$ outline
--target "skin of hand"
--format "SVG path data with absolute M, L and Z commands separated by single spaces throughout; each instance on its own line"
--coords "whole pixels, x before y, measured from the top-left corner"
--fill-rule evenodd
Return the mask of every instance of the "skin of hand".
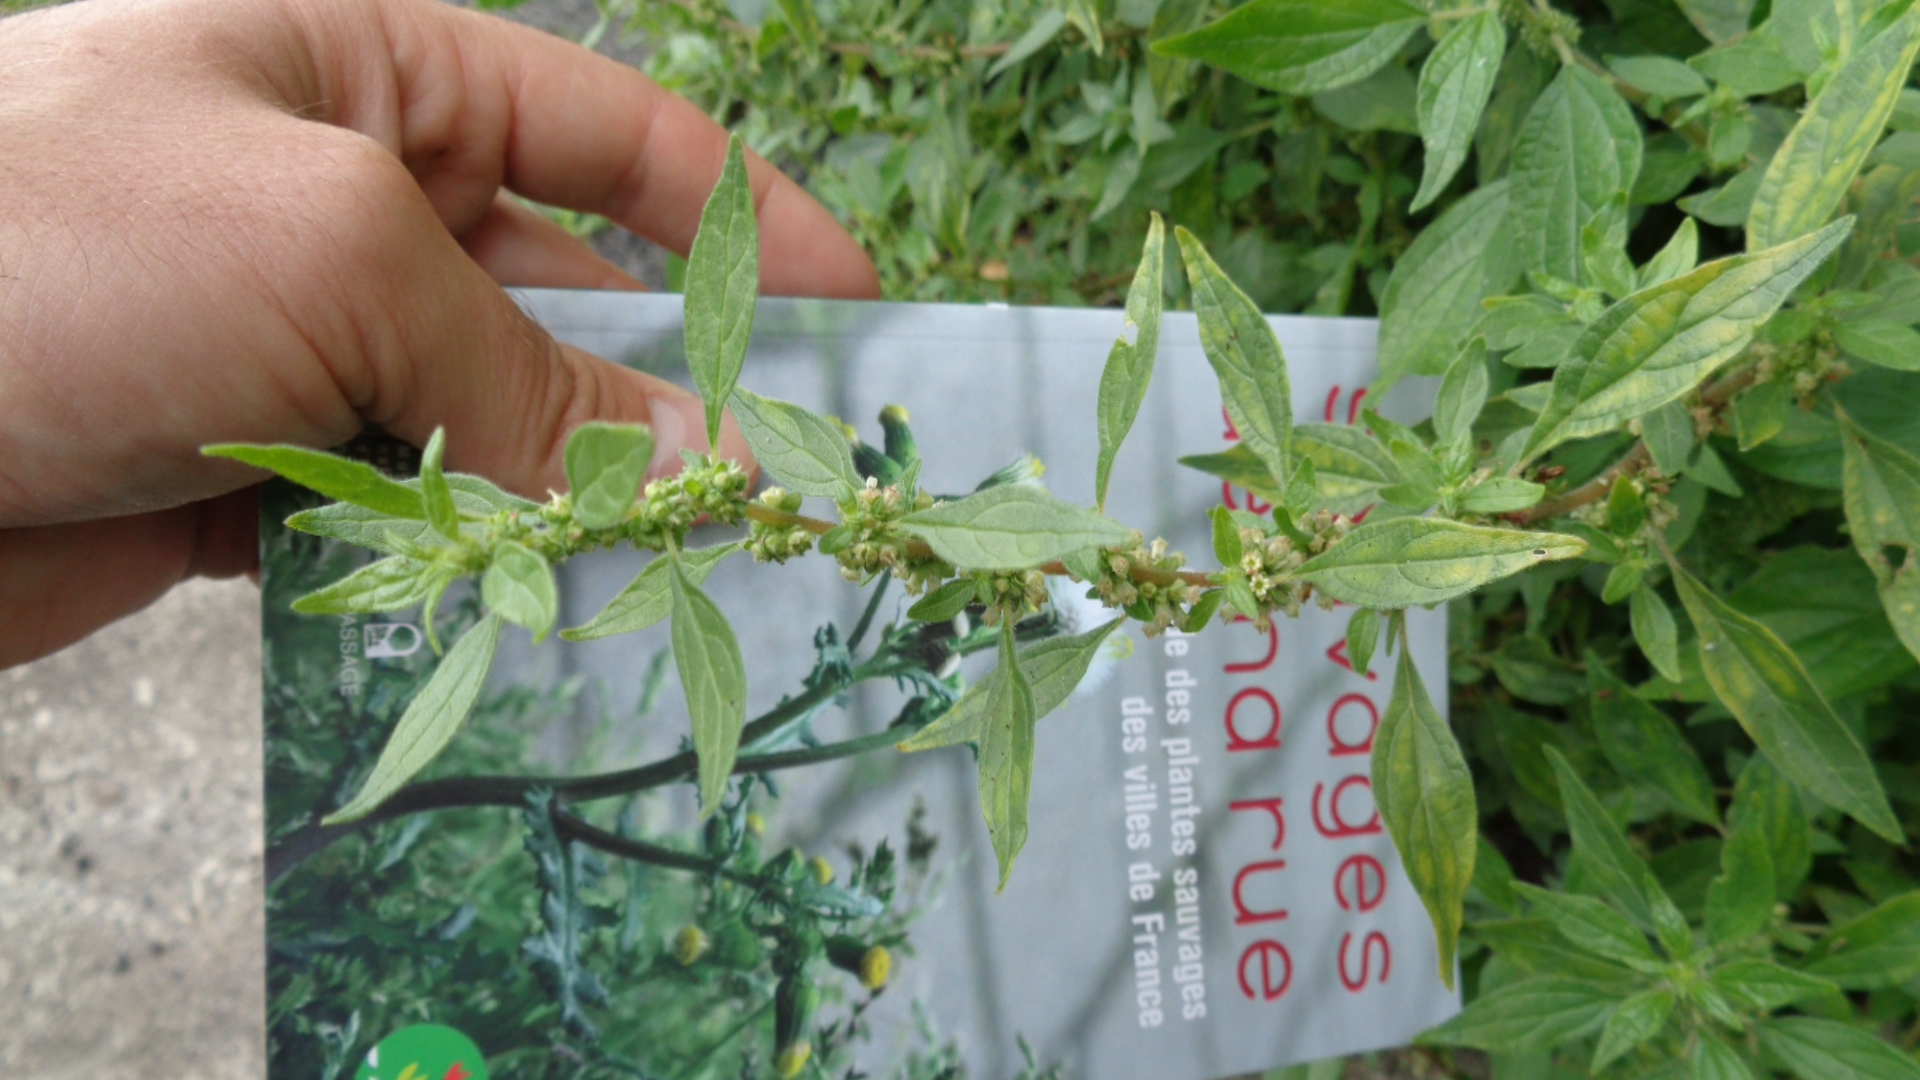
M 513 304 L 501 285 L 637 289 L 638 284 L 508 194 L 595 214 L 685 255 L 725 156 L 726 133 L 697 109 L 628 68 L 554 37 L 430 0 L 95 0 L 0 20 L 0 524 L 0 668 L 49 653 L 148 603 L 186 576 L 241 574 L 256 565 L 255 470 L 198 455 L 202 444 L 231 441 L 337 445 L 372 423 L 421 446 L 437 425 L 447 428 L 447 463 L 535 498 L 563 485 L 562 450 L 567 432 L 588 419 L 650 422 L 657 437 L 655 472 L 674 472 L 679 448 L 707 449 L 700 402 L 681 389 L 556 343 Z M 762 159 L 748 162 L 761 225 L 761 287 L 766 293 L 864 298 L 879 294 L 874 265 L 822 207 Z M 720 450 L 746 461 L 745 447 L 729 424 Z

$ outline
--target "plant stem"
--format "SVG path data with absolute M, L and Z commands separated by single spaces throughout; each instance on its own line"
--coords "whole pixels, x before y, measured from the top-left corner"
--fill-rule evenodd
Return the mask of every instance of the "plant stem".
M 746 516 L 754 522 L 785 528 L 799 527 L 817 536 L 822 535 L 834 527 L 832 523 L 800 514 L 780 510 L 758 502 L 750 502 L 746 508 Z M 1130 576 L 1135 582 L 1168 585 L 1179 582 L 1205 587 L 1212 585 L 1209 574 L 1197 571 L 1179 571 L 1171 572 L 1135 567 Z M 1043 573 L 1053 576 L 1065 576 L 1069 573 L 1059 561 L 1052 561 L 1036 567 Z M 930 547 L 920 541 L 910 541 L 907 546 L 910 554 L 921 557 L 931 557 L 935 554 Z

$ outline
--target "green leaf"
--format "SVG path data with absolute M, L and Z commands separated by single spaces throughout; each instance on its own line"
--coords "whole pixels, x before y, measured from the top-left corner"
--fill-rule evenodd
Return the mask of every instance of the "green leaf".
M 953 502 L 914 512 L 901 520 L 902 528 L 926 541 L 941 559 L 971 570 L 1023 570 L 1088 548 L 1116 546 L 1127 542 L 1131 534 L 1125 526 L 1092 510 L 1069 504 L 1032 485 L 1012 484 L 989 488 Z
M 1728 811 L 1728 826 L 1735 832 L 1752 827 L 1766 837 L 1770 860 L 1775 876 L 1773 896 L 1791 900 L 1811 869 L 1810 826 L 1799 790 L 1782 776 L 1763 754 L 1749 758 L 1737 779 L 1733 799 Z
M 332 499 L 352 504 L 393 518 L 427 521 L 427 514 L 420 492 L 386 476 L 369 464 L 302 447 L 287 445 L 220 444 L 203 447 L 204 456 L 229 459 L 270 471 Z
M 551 568 L 542 555 L 516 542 L 505 541 L 498 544 L 481 582 L 482 597 L 489 609 L 507 620 L 531 631 L 535 642 L 541 641 L 552 628 L 558 613 L 558 595 Z
M 1607 212 L 1617 194 L 1630 190 L 1641 163 L 1642 137 L 1629 105 L 1600 78 L 1577 66 L 1567 65 L 1536 101 L 1523 124 L 1514 149 L 1510 180 L 1511 209 L 1501 237 L 1512 244 L 1522 269 L 1543 271 L 1569 282 L 1582 282 L 1581 230 Z
M 1772 158 L 1757 191 L 1747 223 L 1747 246 L 1750 251 L 1770 248 L 1814 231 L 1828 220 L 1841 203 L 1893 113 L 1920 46 L 1920 13 L 1910 12 L 1887 29 L 1858 47 L 1812 100 Z
M 1545 495 L 1545 488 L 1541 484 L 1512 477 L 1491 477 L 1469 488 L 1458 497 L 1456 507 L 1462 514 L 1499 514 L 1516 512 L 1534 506 Z
M 758 463 L 786 488 L 801 495 L 837 498 L 849 496 L 865 484 L 854 466 L 850 446 L 839 425 L 799 406 L 753 394 L 743 388 L 735 388 L 731 399 L 734 415 Z
M 1372 762 L 1372 787 L 1382 819 L 1399 852 L 1408 877 L 1429 913 L 1436 933 L 1440 978 L 1450 990 L 1453 986 L 1464 899 L 1472 878 L 1477 851 L 1478 819 L 1472 778 L 1450 727 L 1433 706 L 1407 647 L 1401 649 L 1393 693 L 1379 725 Z
M 1363 607 L 1356 609 L 1350 620 L 1346 635 L 1347 655 L 1354 671 L 1363 676 L 1369 674 L 1370 664 L 1379 642 L 1381 623 L 1380 614 L 1372 609 Z
M 448 575 L 429 564 L 403 556 L 392 556 L 369 564 L 338 581 L 309 593 L 292 602 L 292 610 L 305 614 L 381 613 L 402 611 L 422 602 L 430 595 L 436 582 L 444 580 Z
M 668 617 L 672 611 L 672 587 L 668 571 L 674 560 L 668 557 L 657 557 L 648 563 L 625 588 L 592 619 L 582 626 L 561 630 L 560 637 L 572 641 L 586 641 L 637 631 L 653 625 Z M 679 561 L 688 579 L 696 585 L 702 584 L 715 566 L 724 558 L 740 550 L 741 544 L 736 542 L 684 551 Z
M 1291 443 L 1293 407 L 1285 359 L 1278 338 L 1254 302 L 1230 280 L 1191 233 L 1181 227 L 1175 232 L 1187 270 L 1203 348 L 1219 382 L 1224 406 L 1243 443 L 1259 457 L 1282 492 L 1291 478 Z
M 1292 440 L 1295 460 L 1312 463 L 1319 503 L 1334 513 L 1353 514 L 1377 502 L 1379 488 L 1398 482 L 1400 477 L 1391 455 L 1379 442 L 1359 427 L 1341 424 L 1307 423 L 1295 426 Z
M 1637 695 L 1608 669 L 1600 655 L 1590 652 L 1586 655 L 1593 732 L 1602 752 L 1620 775 L 1637 786 L 1655 793 L 1680 815 L 1713 827 L 1720 823 L 1711 780 L 1702 762 L 1676 724 L 1663 713 Z
M 445 539 L 424 520 L 424 512 L 412 518 L 397 518 L 347 502 L 339 502 L 297 513 L 287 519 L 287 526 L 302 532 L 328 537 L 391 555 L 408 553 L 422 548 L 444 545 Z M 501 510 L 538 510 L 538 504 L 510 494 L 479 477 L 455 473 L 445 477 L 461 513 L 483 518 Z M 419 479 L 401 481 L 401 486 L 418 494 Z
M 1038 714 L 1033 692 L 1015 652 L 1014 622 L 1010 619 L 1002 622 L 999 675 L 987 693 L 982 716 L 984 724 L 979 751 L 979 795 L 999 870 L 998 891 L 1003 891 L 1028 833 L 1027 815 L 1032 779 L 1035 726 Z
M 594 421 L 581 424 L 570 434 L 564 450 L 564 461 L 575 519 L 588 529 L 608 529 L 621 523 L 637 498 L 653 453 L 654 443 L 650 430 L 643 424 L 618 424 Z
M 1648 55 L 1644 56 L 1609 56 L 1605 58 L 1606 66 L 1626 82 L 1648 93 L 1671 99 L 1702 95 L 1708 93 L 1709 85 L 1698 72 L 1681 61 L 1666 56 Z
M 1158 212 L 1152 214 L 1141 260 L 1128 291 L 1124 326 L 1136 330 L 1132 343 L 1124 334 L 1114 343 L 1102 373 L 1097 400 L 1097 424 L 1099 443 L 1095 485 L 1096 507 L 1104 509 L 1113 462 L 1138 413 L 1148 389 L 1155 364 L 1164 298 L 1164 227 Z
M 1610 987 L 1572 977 L 1547 975 L 1506 984 L 1476 999 L 1451 1020 L 1419 1036 L 1419 1043 L 1462 1046 L 1489 1051 L 1508 1051 L 1532 1048 L 1558 1048 L 1599 1028 L 1619 998 Z
M 1770 94 L 1801 82 L 1802 78 L 1782 49 L 1770 20 L 1741 38 L 1691 58 L 1688 64 L 1716 82 L 1720 83 L 1740 97 Z
M 1678 0 L 1677 6 L 1706 38 L 1716 44 L 1740 38 L 1748 32 L 1755 0 Z
M 1592 1072 L 1599 1073 L 1621 1057 L 1648 1041 L 1664 1029 L 1672 1013 L 1676 998 L 1672 990 L 1658 989 L 1639 992 L 1623 1000 L 1617 1005 L 1603 1028 L 1590 1065 Z
M 1835 993 L 1839 988 L 1830 981 L 1800 973 L 1763 960 L 1734 960 L 1716 968 L 1710 976 L 1714 987 L 1733 1001 L 1748 1008 L 1761 1011 L 1770 1011 L 1808 999 Z
M 759 280 L 758 228 L 741 138 L 732 135 L 722 173 L 706 204 L 688 258 L 685 292 L 686 353 L 693 380 L 705 401 L 708 445 L 718 447 L 722 410 L 732 396 L 751 338 Z
M 1678 591 L 1699 636 L 1702 669 L 1713 690 L 1768 758 L 1790 778 L 1827 803 L 1850 814 L 1877 833 L 1897 843 L 1903 839 L 1903 830 L 1890 808 L 1867 753 L 1851 729 L 1833 711 L 1798 659 L 1771 629 L 1710 593 L 1681 567 L 1672 568 Z
M 1485 405 L 1489 388 L 1489 377 L 1486 360 L 1487 350 L 1483 339 L 1475 338 L 1461 352 L 1447 371 L 1437 395 L 1432 420 L 1437 445 L 1445 447 L 1470 437 L 1473 424 Z
M 438 756 L 463 724 L 483 688 L 498 641 L 501 619 L 491 614 L 472 627 L 453 645 L 427 682 L 408 705 L 365 782 L 352 801 L 323 819 L 322 825 L 336 825 L 354 822 L 372 812 Z
M 972 602 L 976 594 L 976 582 L 969 578 L 961 578 L 949 582 L 923 597 L 908 610 L 908 617 L 921 622 L 939 622 L 953 619 Z
M 419 478 L 421 498 L 429 523 L 435 531 L 448 540 L 459 541 L 460 516 L 442 466 L 445 440 L 444 428 L 436 428 L 423 452 Z
M 1691 412 L 1683 402 L 1676 400 L 1650 412 L 1641 417 L 1642 432 L 1655 464 L 1668 477 L 1678 477 L 1685 469 L 1695 442 L 1696 428 Z
M 1920 893 L 1908 893 L 1886 901 L 1860 917 L 1831 929 L 1807 956 L 1805 969 L 1809 974 L 1831 981 L 1846 990 L 1867 990 L 1897 987 L 1920 975 Z
M 737 756 L 745 716 L 746 676 L 737 638 L 723 612 L 697 586 L 681 562 L 669 554 L 667 575 L 671 586 L 671 637 L 674 656 L 687 703 L 698 766 L 698 781 L 702 817 L 716 811 L 724 799 Z
M 1920 458 L 1857 427 L 1844 411 L 1837 410 L 1843 449 L 1843 499 L 1855 549 L 1874 575 L 1883 608 L 1897 636 L 1913 656 L 1920 657 Z M 1897 565 L 1889 555 L 1890 548 L 1902 553 Z
M 1717 945 L 1735 944 L 1764 930 L 1770 925 L 1775 897 L 1775 875 L 1767 837 L 1760 821 L 1749 818 L 1744 827 L 1730 831 L 1721 851 L 1721 872 L 1708 887 L 1706 923 L 1710 938 Z
M 1440 41 L 1421 66 L 1417 95 L 1417 118 L 1425 149 L 1425 164 L 1420 186 L 1409 209 L 1417 212 L 1437 198 L 1464 162 L 1503 59 L 1506 35 L 1498 12 L 1490 8 L 1462 20 Z
M 1733 419 L 1739 449 L 1744 452 L 1764 443 L 1783 431 L 1795 406 L 1792 385 L 1783 380 L 1775 379 L 1751 387 L 1736 397 L 1733 403 Z
M 1065 12 L 1058 9 L 1048 9 L 1037 15 L 1032 24 L 986 72 L 984 80 L 990 82 L 1008 69 L 1036 54 L 1053 40 L 1066 25 L 1068 20 Z
M 1535 913 L 1547 919 L 1561 935 L 1573 944 L 1594 954 L 1626 965 L 1639 971 L 1656 971 L 1665 963 L 1655 952 L 1644 934 L 1622 915 L 1600 900 L 1570 893 L 1554 892 L 1523 883 L 1515 883 L 1514 889 L 1530 902 Z
M 1558 750 L 1549 748 L 1546 752 L 1558 780 L 1562 807 L 1567 819 L 1575 856 L 1580 859 L 1595 890 L 1643 927 L 1653 927 L 1671 952 L 1678 943 L 1675 932 L 1688 933 L 1685 921 L 1646 864 L 1629 845 L 1620 828 Z
M 1758 1028 L 1763 1048 L 1800 1076 L 1822 1080 L 1915 1080 L 1920 1077 L 1920 1068 L 1904 1052 L 1859 1027 L 1833 1021 L 1803 1017 L 1766 1019 Z
M 1233 485 L 1241 487 L 1271 503 L 1284 503 L 1284 497 L 1278 490 L 1265 464 L 1244 444 L 1236 443 L 1224 452 L 1186 456 L 1178 459 L 1180 464 L 1217 477 Z M 1391 458 L 1381 449 L 1379 456 L 1387 469 L 1392 470 Z M 1296 442 L 1301 442 L 1300 435 L 1309 425 L 1301 425 L 1296 431 Z M 1319 425 L 1331 428 L 1337 425 Z
M 1244 550 L 1238 524 L 1229 510 L 1223 506 L 1216 506 L 1210 512 L 1212 535 L 1212 544 L 1216 558 L 1224 569 L 1236 567 L 1241 560 Z
M 1693 1045 L 1689 1062 L 1690 1071 L 1685 1080 L 1755 1080 L 1753 1073 L 1735 1050 L 1710 1034 L 1703 1034 Z
M 1689 272 L 1695 268 L 1698 258 L 1698 230 L 1694 218 L 1686 217 L 1666 245 L 1641 268 L 1637 276 L 1638 288 L 1645 288 L 1662 283 Z
M 1504 291 L 1518 273 L 1505 243 L 1496 244 L 1509 207 L 1508 183 L 1504 180 L 1484 185 L 1457 201 L 1422 231 L 1395 262 L 1380 298 L 1380 388 L 1384 388 L 1411 374 L 1439 375 L 1456 355 L 1460 339 L 1481 316 L 1478 305 L 1486 297 Z
M 1906 324 L 1886 319 L 1869 317 L 1849 319 L 1840 323 L 1834 330 L 1834 341 L 1847 354 L 1868 362 L 1899 371 L 1920 371 L 1920 332 Z
M 1253 0 L 1214 22 L 1190 33 L 1154 42 L 1153 51 L 1158 55 L 1195 59 L 1223 69 L 1273 92 L 1304 96 L 1357 81 L 1388 62 L 1427 19 L 1424 12 L 1399 0 Z
M 1685 395 L 1746 346 L 1789 294 L 1840 245 L 1852 223 L 1847 217 L 1815 233 L 1760 252 L 1718 260 L 1619 301 L 1583 331 L 1553 379 L 1553 393 L 1527 441 L 1524 456 L 1530 458 L 1567 440 L 1603 433 Z
M 1297 576 L 1341 602 L 1382 609 L 1440 603 L 1541 563 L 1575 557 L 1587 549 L 1584 541 L 1572 536 L 1466 525 L 1440 518 L 1398 518 L 1365 522 L 1337 544 L 1300 566 Z
M 1020 655 L 1020 665 L 1033 695 L 1036 719 L 1045 716 L 1067 699 L 1078 687 L 1106 638 L 1126 620 L 1117 618 L 1080 635 L 1048 639 L 1026 648 Z M 900 751 L 911 752 L 982 741 L 987 730 L 989 701 L 995 689 L 989 684 L 1001 678 L 997 670 L 971 686 L 946 713 L 897 746 Z

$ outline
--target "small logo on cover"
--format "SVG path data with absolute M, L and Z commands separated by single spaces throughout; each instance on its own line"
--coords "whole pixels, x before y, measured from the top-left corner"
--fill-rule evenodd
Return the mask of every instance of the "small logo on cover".
M 364 655 L 370 659 L 407 657 L 417 652 L 423 643 L 424 636 L 417 627 L 409 623 L 370 623 L 363 627 Z
M 383 1039 L 368 1054 L 355 1074 L 355 1080 L 488 1080 L 488 1072 L 482 1055 L 472 1040 L 456 1029 L 439 1024 L 421 1024 L 402 1028 Z

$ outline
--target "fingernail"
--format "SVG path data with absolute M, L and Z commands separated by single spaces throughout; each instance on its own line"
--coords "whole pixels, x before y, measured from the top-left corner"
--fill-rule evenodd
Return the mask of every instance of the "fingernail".
M 683 447 L 705 452 L 708 446 L 705 431 L 704 405 L 700 399 L 683 391 L 674 391 L 649 396 L 651 423 L 655 444 L 649 471 L 650 478 L 677 474 L 683 468 L 679 453 Z

